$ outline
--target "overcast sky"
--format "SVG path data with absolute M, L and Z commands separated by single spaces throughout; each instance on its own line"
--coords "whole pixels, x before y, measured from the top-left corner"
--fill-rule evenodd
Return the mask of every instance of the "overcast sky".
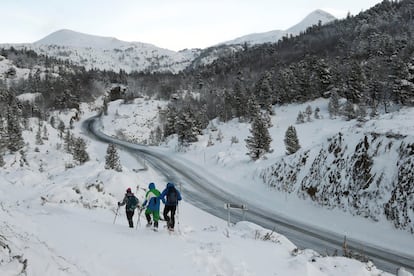
M 307 15 L 318 8 L 324 10 L 339 18 L 344 18 L 348 12 L 354 15 L 373 6 L 381 1 L 377 0 L 219 0 L 0 0 L 0 43 L 11 43 L 34 42 L 57 30 L 67 29 L 95 35 L 115 37 L 122 40 L 150 43 L 160 47 L 176 50 L 187 48 L 203 48 L 248 34 L 273 30 L 285 30 L 299 22 Z

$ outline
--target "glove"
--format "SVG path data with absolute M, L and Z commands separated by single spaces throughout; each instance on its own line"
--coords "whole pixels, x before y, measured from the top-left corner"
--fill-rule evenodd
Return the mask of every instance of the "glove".
M 120 202 L 117 203 L 118 207 L 122 204 Z

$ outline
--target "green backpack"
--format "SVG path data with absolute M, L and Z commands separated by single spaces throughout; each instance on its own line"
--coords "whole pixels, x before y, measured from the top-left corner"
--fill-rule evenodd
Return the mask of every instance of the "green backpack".
M 126 206 L 127 210 L 132 211 L 135 209 L 139 202 L 137 198 L 133 195 L 129 196 L 127 196 L 127 202 Z

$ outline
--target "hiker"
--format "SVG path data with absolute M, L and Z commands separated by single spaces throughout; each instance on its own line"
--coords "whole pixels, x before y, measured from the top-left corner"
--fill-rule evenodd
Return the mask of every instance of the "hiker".
M 126 205 L 125 209 L 126 211 L 126 215 L 129 225 L 130 228 L 133 228 L 133 220 L 132 220 L 134 213 L 135 208 L 138 206 L 139 202 L 138 198 L 132 193 L 131 188 L 126 189 L 126 193 L 122 202 L 118 202 L 118 207 L 125 205 Z
M 174 183 L 169 182 L 166 187 L 163 191 L 160 196 L 160 198 L 165 205 L 163 213 L 164 218 L 167 222 L 168 231 L 169 230 L 173 231 L 174 230 L 175 220 L 175 214 L 178 203 L 178 201 L 182 200 L 181 194 L 180 193 L 175 187 Z M 169 213 L 169 211 L 171 213 L 169 218 L 168 214 Z
M 149 191 L 146 193 L 145 200 L 142 205 L 142 207 L 146 207 L 145 215 L 147 220 L 147 227 L 149 227 L 152 225 L 151 216 L 152 214 L 152 218 L 154 222 L 153 229 L 155 231 L 159 230 L 158 229 L 159 214 L 160 204 L 160 198 L 159 200 L 160 193 L 156 188 L 154 183 L 151 182 L 148 187 Z

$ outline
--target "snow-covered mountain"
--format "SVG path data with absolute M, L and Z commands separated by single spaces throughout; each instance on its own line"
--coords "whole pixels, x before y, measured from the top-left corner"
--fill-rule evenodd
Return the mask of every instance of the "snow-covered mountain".
M 203 49 L 185 49 L 178 52 L 158 47 L 154 45 L 146 43 L 121 41 L 113 37 L 105 37 L 81 33 L 65 29 L 59 30 L 33 43 L 23 44 L 4 44 L 0 46 L 7 48 L 12 46 L 17 49 L 27 48 L 33 50 L 38 53 L 64 60 L 68 60 L 77 65 L 83 66 L 87 69 L 98 68 L 96 69 L 118 71 L 122 69 L 127 72 L 135 71 L 154 72 L 171 72 L 176 73 L 190 66 L 195 67 L 201 64 L 208 64 L 220 57 L 242 50 L 239 44 L 246 42 L 249 44 L 257 44 L 269 42 L 275 42 L 285 35 L 291 34 L 295 35 L 320 21 L 323 24 L 331 21 L 336 18 L 331 15 L 321 10 L 317 10 L 308 15 L 304 20 L 285 31 L 278 30 L 264 33 L 252 34 L 222 43 L 218 47 L 214 46 Z
M 222 43 L 227 45 L 236 44 L 242 44 L 246 43 L 252 45 L 257 44 L 268 43 L 268 42 L 272 43 L 276 42 L 284 36 L 289 35 L 297 35 L 301 32 L 306 30 L 309 26 L 315 25 L 319 23 L 324 24 L 328 23 L 336 19 L 334 16 L 322 10 L 316 10 L 305 17 L 302 21 L 286 30 L 274 30 L 267 32 L 250 34 Z
M 130 42 L 122 41 L 112 37 L 103 37 L 81 33 L 70 30 L 59 30 L 49 35 L 42 39 L 31 44 L 3 45 L 4 47 L 12 46 L 18 49 L 25 48 L 32 49 L 38 53 L 73 62 L 74 64 L 83 66 L 87 69 L 97 68 L 103 70 L 112 70 L 116 71 L 123 70 L 129 72 L 134 71 L 156 72 L 169 71 L 175 73 L 187 67 L 198 54 L 200 50 L 193 49 L 188 51 L 188 49 L 177 52 L 170 50 L 157 47 L 155 45 L 138 42 Z
M 127 42 L 119 40 L 113 37 L 105 37 L 86 34 L 66 29 L 64 29 L 54 32 L 40 40 L 33 43 L 35 45 L 47 45 L 68 46 L 72 47 L 85 48 L 108 49 L 112 49 L 126 47 L 130 46 L 131 42 Z M 149 44 L 139 43 L 140 45 L 150 47 L 156 47 Z

